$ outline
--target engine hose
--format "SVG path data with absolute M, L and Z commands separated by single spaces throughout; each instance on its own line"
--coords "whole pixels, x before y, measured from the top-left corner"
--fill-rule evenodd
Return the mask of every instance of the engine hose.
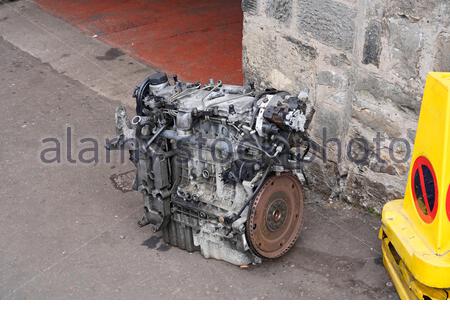
M 231 224 L 235 221 L 240 218 L 243 212 L 251 202 L 259 191 L 260 191 L 271 169 L 272 161 L 270 161 L 266 170 L 263 175 L 263 176 L 260 181 L 260 182 L 255 190 L 252 194 L 246 201 L 237 214 L 235 216 L 234 214 L 229 221 L 226 221 Z
M 308 136 L 304 137 L 306 138 L 307 146 L 302 156 L 301 157 L 302 164 L 301 165 L 301 172 L 305 181 L 306 186 L 310 186 L 309 181 L 306 174 L 303 166 L 304 160 L 307 154 L 308 154 L 311 147 L 311 143 L 309 138 Z
M 148 77 L 136 88 L 133 94 L 133 98 L 134 96 L 136 100 L 136 113 L 139 117 L 140 116 L 144 115 L 143 110 L 145 107 L 143 100 L 145 96 L 146 93 L 149 93 L 150 77 Z
M 149 151 L 151 147 L 151 145 L 165 129 L 166 127 L 166 125 L 162 125 L 153 136 L 144 146 L 144 151 Z
M 305 158 L 307 154 L 308 154 L 311 147 L 311 143 L 309 137 L 304 137 L 306 138 L 307 146 L 302 156 L 301 157 L 301 161 L 304 161 Z

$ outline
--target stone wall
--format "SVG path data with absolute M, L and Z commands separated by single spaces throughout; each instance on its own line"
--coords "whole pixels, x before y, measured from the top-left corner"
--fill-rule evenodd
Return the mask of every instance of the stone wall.
M 326 159 L 318 159 L 325 154 L 318 148 L 309 170 L 315 187 L 331 195 L 368 208 L 379 210 L 385 200 L 402 196 L 409 168 L 409 147 L 413 147 L 415 132 L 426 74 L 431 71 L 450 71 L 450 2 L 446 0 L 302 0 L 242 0 L 244 15 L 243 56 L 245 77 L 248 82 L 253 82 L 258 87 L 271 87 L 292 92 L 309 89 L 311 99 L 316 108 L 311 130 L 312 137 L 326 152 Z

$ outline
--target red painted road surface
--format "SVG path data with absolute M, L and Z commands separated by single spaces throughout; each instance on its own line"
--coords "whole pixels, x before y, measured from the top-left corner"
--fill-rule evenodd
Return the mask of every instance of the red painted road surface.
M 241 0 L 114 0 L 95 1 L 77 0 L 35 0 L 42 8 L 78 27 L 90 35 L 97 35 L 99 39 L 130 54 L 135 57 L 157 68 L 170 73 L 177 73 L 182 80 L 207 82 L 210 78 L 219 79 L 226 83 L 241 84 L 243 80 L 242 71 L 242 21 Z

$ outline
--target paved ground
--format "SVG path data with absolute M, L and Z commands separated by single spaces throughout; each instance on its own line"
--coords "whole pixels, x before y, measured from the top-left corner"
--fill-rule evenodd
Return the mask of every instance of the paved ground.
M 89 35 L 96 35 L 100 39 L 146 62 L 172 73 L 178 74 L 181 78 L 194 82 L 198 81 L 207 82 L 210 78 L 221 79 L 225 83 L 242 84 L 242 35 L 243 17 L 241 7 L 241 0 L 195 0 L 133 1 L 113 0 L 90 1 L 56 0 L 36 0 L 41 7 L 79 27 Z
M 113 115 L 115 105 L 129 101 L 123 93 L 114 95 L 113 87 L 131 92 L 135 84 L 134 77 L 123 78 L 121 84 L 109 79 L 136 67 L 141 74 L 147 69 L 125 55 L 108 61 L 98 60 L 99 51 L 107 52 L 111 49 L 93 39 L 83 40 L 83 36 L 63 22 L 44 15 L 31 4 L 18 1 L 13 8 L 0 5 L 0 89 L 2 138 L 0 144 L 0 299 L 92 299 L 179 298 L 270 299 L 385 299 L 397 297 L 381 264 L 377 232 L 379 225 L 378 217 L 338 204 L 330 204 L 314 194 L 307 195 L 306 224 L 300 240 L 289 254 L 281 259 L 244 270 L 220 261 L 203 259 L 198 253 L 191 254 L 162 244 L 159 235 L 155 235 L 147 228 L 138 228 L 136 222 L 141 214 L 141 197 L 137 193 L 121 191 L 114 182 L 132 168 L 116 163 L 105 163 L 103 154 L 98 165 L 71 164 L 66 161 L 66 127 L 73 128 L 73 141 L 89 136 L 101 139 L 114 134 Z M 45 146 L 40 141 L 47 137 L 57 137 L 61 142 L 63 164 L 46 165 L 40 161 L 39 154 Z M 56 41 L 40 27 L 45 23 L 53 25 L 55 32 L 63 32 L 68 42 L 77 39 L 78 47 Z M 53 57 L 62 50 L 74 60 L 65 64 Z M 97 73 L 99 80 L 93 80 L 92 67 L 104 68 L 107 62 L 108 74 Z M 73 148 L 74 158 L 83 145 Z M 41 42 L 46 41 L 46 50 L 40 50 Z

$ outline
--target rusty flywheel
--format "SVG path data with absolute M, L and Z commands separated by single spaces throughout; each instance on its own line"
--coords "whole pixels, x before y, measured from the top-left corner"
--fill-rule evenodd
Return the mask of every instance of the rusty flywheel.
M 303 222 L 303 192 L 302 187 L 298 179 L 293 174 L 287 173 L 270 177 L 264 183 L 261 189 L 255 197 L 251 209 L 246 226 L 248 242 L 255 253 L 262 257 L 271 259 L 280 257 L 286 253 L 295 243 L 300 233 Z

